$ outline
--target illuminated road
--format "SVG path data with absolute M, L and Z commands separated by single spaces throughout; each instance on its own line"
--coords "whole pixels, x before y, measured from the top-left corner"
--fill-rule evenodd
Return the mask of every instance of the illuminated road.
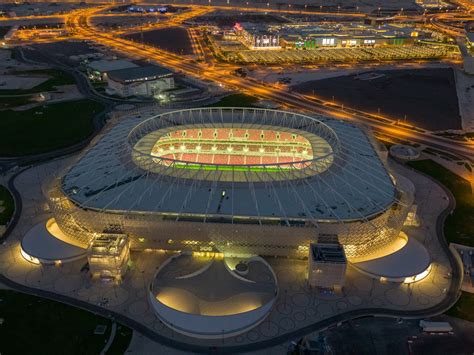
M 176 71 L 202 79 L 212 81 L 247 94 L 271 100 L 292 108 L 329 115 L 342 119 L 350 120 L 367 125 L 380 133 L 424 144 L 464 156 L 472 161 L 474 157 L 474 144 L 467 142 L 459 142 L 434 135 L 428 132 L 396 125 L 396 121 L 377 115 L 373 115 L 349 108 L 343 109 L 329 102 L 317 98 L 284 91 L 261 83 L 255 80 L 243 78 L 233 75 L 232 68 L 225 65 L 215 66 L 211 69 L 205 64 L 189 61 L 183 61 L 182 57 L 150 46 L 139 44 L 96 31 L 90 24 L 91 15 L 98 9 L 88 9 L 81 12 L 75 13 L 69 17 L 67 22 L 82 38 L 101 43 L 124 53 L 153 60 Z
M 228 64 L 222 64 L 214 65 L 185 59 L 181 56 L 143 44 L 139 44 L 116 36 L 115 32 L 109 33 L 96 29 L 91 23 L 94 16 L 103 16 L 103 12 L 111 6 L 102 6 L 91 8 L 72 11 L 65 16 L 66 29 L 77 39 L 93 41 L 109 47 L 128 55 L 139 57 L 154 61 L 171 69 L 202 80 L 208 80 L 230 89 L 261 98 L 274 101 L 287 107 L 331 116 L 361 123 L 382 134 L 423 144 L 457 154 L 471 161 L 474 159 L 474 143 L 470 142 L 455 141 L 434 135 L 430 132 L 407 126 L 400 125 L 393 119 L 348 108 L 343 108 L 330 102 L 318 98 L 285 91 L 276 86 L 271 86 L 252 79 L 239 77 L 234 74 L 236 67 Z M 167 26 L 175 26 L 186 19 L 208 12 L 209 7 L 193 6 L 190 10 L 182 13 L 179 17 L 167 22 Z M 436 14 L 439 18 L 450 19 L 462 14 L 458 13 L 456 15 Z M 194 48 L 199 47 L 199 43 L 196 34 L 191 34 Z M 202 48 L 198 48 L 198 53 L 202 57 Z M 362 14 L 346 14 L 348 15 L 366 16 Z M 237 10 L 243 11 L 239 8 L 230 8 Z M 302 13 L 298 9 L 297 13 Z

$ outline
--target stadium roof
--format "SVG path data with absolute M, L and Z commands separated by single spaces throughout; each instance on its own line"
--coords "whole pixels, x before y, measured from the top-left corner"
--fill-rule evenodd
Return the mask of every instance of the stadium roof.
M 281 111 L 257 109 L 227 109 L 214 108 L 177 111 L 153 118 L 157 122 L 172 122 L 178 126 L 177 120 L 191 117 L 197 125 L 214 120 L 225 120 L 239 112 L 245 114 L 245 118 L 239 116 L 239 121 L 246 120 L 247 124 L 258 126 L 265 115 L 273 119 L 282 118 L 276 130 L 283 130 L 282 121 L 288 126 L 297 126 L 301 120 L 309 119 L 320 125 L 330 128 L 337 136 L 340 146 L 330 167 L 321 173 L 312 174 L 303 178 L 281 179 L 282 173 L 254 172 L 259 181 L 254 178 L 239 182 L 224 181 L 218 173 L 211 181 L 201 178 L 208 171 L 197 171 L 183 179 L 178 175 L 162 174 L 142 169 L 132 160 L 128 139 L 131 131 L 145 119 L 136 117 L 118 122 L 71 168 L 62 180 L 62 190 L 74 201 L 83 208 L 129 212 L 155 212 L 179 219 L 200 218 L 205 221 L 208 216 L 226 218 L 251 218 L 260 220 L 300 221 L 343 221 L 364 220 L 385 211 L 396 201 L 396 190 L 392 180 L 366 134 L 356 126 L 341 121 L 320 117 L 316 120 L 307 116 Z
M 143 67 L 130 68 L 110 71 L 109 70 L 108 77 L 112 80 L 120 82 L 146 81 L 153 80 L 163 77 L 173 75 L 172 71 L 162 67 L 156 66 L 147 66 Z

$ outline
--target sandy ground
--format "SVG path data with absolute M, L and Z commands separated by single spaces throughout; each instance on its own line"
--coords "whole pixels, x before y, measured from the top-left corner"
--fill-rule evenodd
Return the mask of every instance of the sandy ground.
M 11 51 L 2 49 L 0 52 L 0 90 L 25 90 L 30 89 L 48 80 L 48 76 L 21 76 L 12 75 L 12 71 L 23 71 L 41 69 L 45 68 L 44 66 L 30 65 L 19 62 L 11 58 Z
M 32 77 L 28 77 L 8 75 L 0 75 L 0 89 L 7 90 L 27 90 L 32 88 L 48 80 L 48 76 L 40 77 L 36 76 Z
M 29 104 L 15 107 L 11 110 L 18 111 L 24 111 L 32 108 L 38 106 L 66 101 L 70 101 L 82 99 L 84 97 L 79 91 L 76 85 L 62 85 L 62 86 L 56 86 L 57 92 L 49 92 L 50 98 L 43 102 L 33 102 Z
M 11 50 L 0 49 L 0 75 L 7 75 L 11 71 L 22 71 L 42 69 L 48 68 L 45 66 L 27 64 L 17 61 L 11 58 Z M 4 86 L 5 87 L 0 87 L 2 89 L 10 89 Z M 0 84 L 3 80 L 0 76 Z
M 305 94 L 314 94 L 322 99 L 334 101 L 345 106 L 368 112 L 379 112 L 390 118 L 404 120 L 421 128 L 436 131 L 462 128 L 454 75 L 452 68 L 433 68 L 413 69 L 386 70 L 377 70 L 372 73 L 381 73 L 385 75 L 373 80 L 363 80 L 358 75 L 353 75 L 308 82 L 291 87 L 294 91 Z
M 462 126 L 465 131 L 474 131 L 474 76 L 466 74 L 459 70 L 455 70 L 455 74 L 457 89 L 459 105 L 460 112 L 462 120 Z
M 257 69 L 249 72 L 247 76 L 269 83 L 275 83 L 284 78 L 290 78 L 291 80 L 288 85 L 296 85 L 308 81 L 319 80 L 349 75 L 362 72 L 377 70 L 417 69 L 426 68 L 445 68 L 450 66 L 443 63 L 425 63 L 421 64 L 417 63 L 401 63 L 397 65 L 387 65 L 376 63 L 370 63 L 365 65 L 359 65 L 356 67 L 352 67 L 351 65 L 337 64 L 330 66 L 318 67 L 317 65 L 309 66 L 302 66 L 294 68 L 285 68 L 266 70 Z

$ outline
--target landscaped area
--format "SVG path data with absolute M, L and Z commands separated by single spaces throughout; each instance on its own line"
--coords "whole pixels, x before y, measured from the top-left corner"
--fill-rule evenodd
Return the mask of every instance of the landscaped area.
M 38 69 L 40 70 L 17 71 L 12 73 L 20 78 L 24 77 L 29 78 L 38 78 L 36 77 L 44 78 L 48 77 L 48 79 L 41 83 L 29 89 L 6 89 L 0 88 L 0 109 L 7 109 L 29 104 L 33 102 L 35 94 L 56 91 L 58 86 L 65 85 L 75 85 L 75 81 L 74 77 L 67 73 L 53 69 Z
M 57 302 L 8 290 L 0 290 L 0 316 L 3 320 L 0 330 L 1 339 L 10 339 L 10 341 L 0 341 L 0 349 L 2 354 L 99 354 L 107 342 L 111 333 L 112 321 L 89 312 Z M 124 354 L 130 342 L 132 335 L 132 330 L 118 323 L 116 334 L 107 354 Z M 98 325 L 103 325 L 107 327 L 104 334 L 93 334 Z
M 445 224 L 444 230 L 447 241 L 470 246 L 474 246 L 474 195 L 471 189 L 470 183 L 442 166 L 431 160 L 422 160 L 407 163 L 412 167 L 436 179 L 447 187 L 456 199 L 456 207 L 453 213 L 447 217 Z M 459 300 L 446 314 L 471 321 L 474 321 L 474 294 L 463 292 Z
M 474 246 L 474 195 L 471 190 L 471 186 L 469 182 L 437 163 L 431 160 L 422 160 L 407 163 L 408 165 L 426 174 L 431 176 L 448 188 L 456 199 L 456 206 L 454 212 L 446 218 L 444 230 L 446 238 L 449 244 L 452 242 L 468 246 Z
M 18 95 L 29 94 L 43 92 L 55 90 L 57 86 L 64 85 L 72 85 L 76 83 L 74 77 L 69 74 L 59 70 L 53 69 L 41 69 L 37 70 L 19 71 L 12 73 L 12 74 L 20 76 L 40 76 L 44 77 L 48 75 L 49 79 L 38 85 L 30 89 L 22 90 L 18 90 L 0 89 L 0 95 Z
M 256 107 L 255 103 L 256 104 L 258 100 L 256 97 L 244 94 L 233 94 L 223 98 L 218 102 L 214 104 L 209 105 L 206 107 Z
M 473 322 L 474 322 L 474 294 L 466 292 L 462 292 L 461 296 L 458 301 L 446 314 Z
M 7 188 L 1 185 L 0 186 L 0 226 L 6 225 L 7 223 L 11 218 L 13 214 L 14 210 L 14 201 L 12 196 Z
M 80 100 L 76 101 L 57 103 L 34 108 L 24 111 L 20 111 L 6 110 L 1 112 L 2 118 L 0 121 L 0 156 L 18 156 L 42 153 L 72 145 L 79 142 L 90 135 L 93 130 L 93 117 L 99 113 L 104 109 L 103 105 L 94 101 L 88 100 Z
M 0 26 L 0 39 L 3 39 L 4 37 L 8 32 L 11 28 L 10 26 Z

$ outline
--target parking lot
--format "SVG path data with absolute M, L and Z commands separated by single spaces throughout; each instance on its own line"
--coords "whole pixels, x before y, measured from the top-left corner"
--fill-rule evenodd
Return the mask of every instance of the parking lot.
M 386 60 L 418 59 L 439 58 L 444 57 L 448 55 L 448 48 L 444 47 L 430 46 L 401 46 L 399 47 L 361 48 L 323 48 L 312 50 L 248 50 L 228 53 L 227 58 L 232 61 L 244 63 L 265 63 L 269 64 L 278 63 L 295 63 L 318 62 L 346 62 Z
M 315 333 L 304 339 L 319 341 L 324 348 L 334 354 L 413 354 L 417 355 L 426 354 L 432 355 L 437 354 L 472 354 L 474 344 L 471 336 L 474 324 L 456 318 L 441 316 L 436 321 L 447 321 L 453 326 L 454 331 L 450 333 L 423 333 L 419 326 L 419 320 L 399 320 L 392 318 L 369 317 L 347 322 L 338 327 L 326 330 L 319 334 Z

